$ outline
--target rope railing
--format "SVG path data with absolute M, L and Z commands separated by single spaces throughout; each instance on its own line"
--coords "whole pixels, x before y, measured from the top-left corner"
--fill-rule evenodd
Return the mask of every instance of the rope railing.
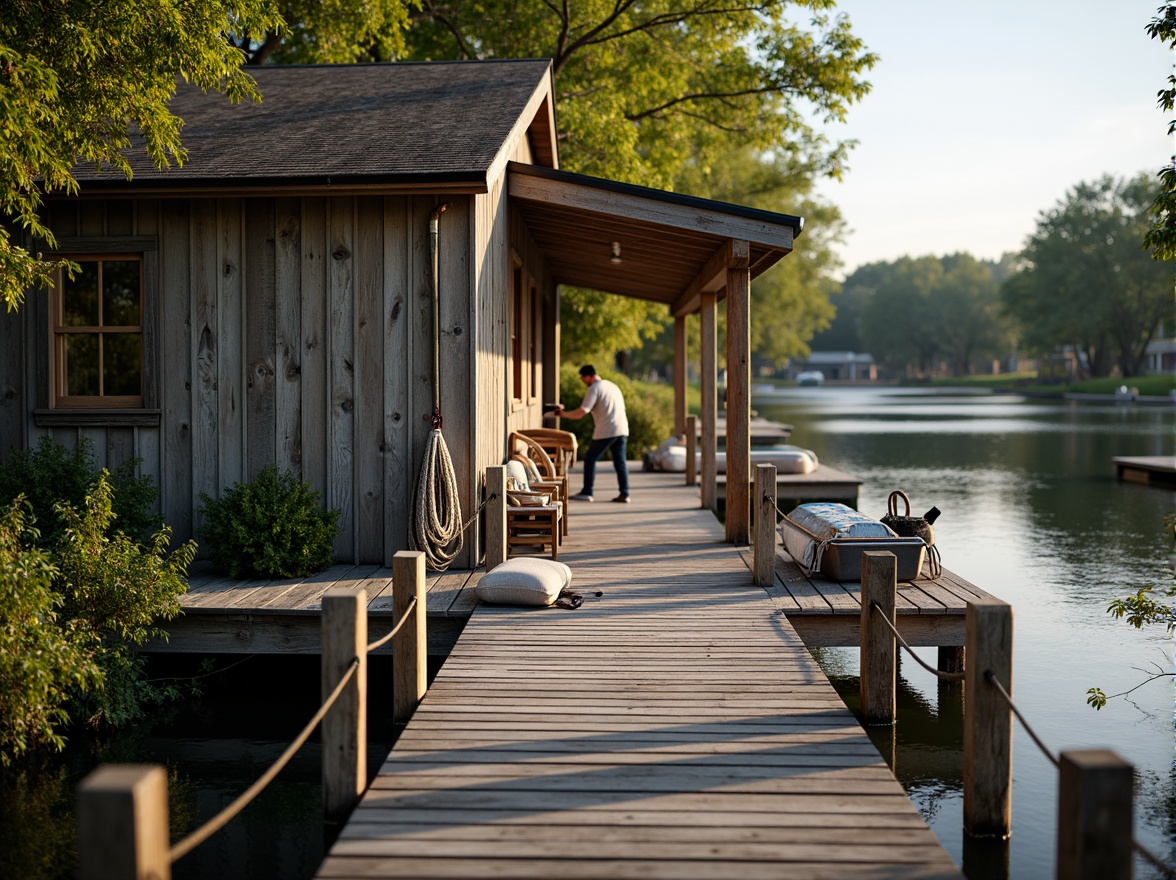
M 332 692 L 302 731 L 267 771 L 252 785 L 212 819 L 170 848 L 169 857 L 173 863 L 189 853 L 222 828 L 237 815 L 265 788 L 290 761 L 329 711 L 354 675 L 359 665 L 359 658 L 354 658 Z
M 965 673 L 952 673 L 939 670 L 931 666 L 918 656 L 900 634 L 877 602 L 871 602 L 871 609 L 879 614 L 881 619 L 894 635 L 897 641 L 917 663 L 941 680 L 954 683 L 963 682 L 965 678 Z
M 389 633 L 377 640 L 366 645 L 366 652 L 371 653 L 389 642 L 397 635 L 404 625 L 412 616 L 417 607 L 417 600 L 415 595 L 410 601 L 400 619 Z
M 996 689 L 1037 747 L 1056 769 L 1060 769 L 1060 760 L 1048 749 L 1016 705 L 1011 696 L 1001 684 L 992 670 L 985 670 L 982 678 Z M 1132 838 L 1131 843 L 1132 850 L 1139 854 L 1154 867 L 1160 870 L 1168 877 L 1176 878 L 1176 868 L 1168 864 L 1154 854 L 1136 839 Z

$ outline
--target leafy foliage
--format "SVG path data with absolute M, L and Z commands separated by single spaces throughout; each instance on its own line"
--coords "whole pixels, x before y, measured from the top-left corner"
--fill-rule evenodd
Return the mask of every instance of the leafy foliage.
M 55 237 L 38 213 L 46 193 L 75 193 L 78 188 L 72 171 L 76 163 L 86 163 L 130 177 L 130 165 L 121 151 L 132 146 L 132 135 L 159 168 L 185 161 L 179 135 L 181 122 L 167 107 L 181 77 L 203 89 L 223 91 L 232 101 L 258 97 L 252 79 L 240 70 L 242 55 L 225 37 L 231 33 L 259 33 L 282 27 L 272 0 L 209 0 L 195 4 L 180 0 L 158 0 L 148 8 L 135 4 L 44 3 L 31 0 L 7 0 L 0 15 L 0 129 L 9 134 L 0 141 L 0 202 L 5 222 L 0 225 L 0 294 L 10 310 L 17 307 L 30 287 L 47 287 L 58 261 L 39 261 L 39 255 L 10 235 L 18 227 L 50 249 L 56 246 Z
M 40 537 L 30 525 L 28 506 L 18 499 L 0 517 L 0 765 L 5 765 L 35 746 L 44 745 L 60 749 L 65 743 L 58 729 L 70 720 L 65 705 L 72 691 L 89 689 L 101 683 L 101 672 L 91 656 L 93 640 L 71 628 L 59 617 L 63 598 L 52 589 L 56 569 L 47 553 L 34 546 Z
M 628 458 L 637 458 L 644 449 L 656 446 L 673 433 L 673 389 L 666 386 L 635 382 L 619 373 L 598 369 L 601 376 L 617 384 L 624 397 L 630 430 L 627 448 Z M 579 365 L 565 362 L 560 371 L 560 399 L 569 410 L 578 407 L 586 389 L 579 377 Z M 590 414 L 580 420 L 561 420 L 561 427 L 576 434 L 581 454 L 592 440 L 593 422 Z
M 132 650 L 155 637 L 167 638 L 159 624 L 180 614 L 179 598 L 187 589 L 186 571 L 195 555 L 196 543 L 190 542 L 167 554 L 171 531 L 166 526 L 156 531 L 145 546 L 112 529 L 114 489 L 106 471 L 102 471 L 79 509 L 63 501 L 56 508 L 65 528 L 57 547 L 57 572 L 53 586 L 61 597 L 61 616 L 70 622 L 71 638 L 86 643 L 102 673 L 103 685 L 99 690 L 77 692 L 72 709 L 75 718 L 84 717 L 93 724 L 101 721 L 120 726 L 141 716 L 143 703 L 159 702 L 171 695 L 148 684 L 142 675 L 143 659 Z
M 207 543 L 212 560 L 233 578 L 258 577 L 299 577 L 323 570 L 331 564 L 334 554 L 333 542 L 339 531 L 339 510 L 324 510 L 320 503 L 320 494 L 308 483 L 301 481 L 289 472 L 279 474 L 276 465 L 266 466 L 252 482 L 235 484 L 217 500 L 202 492 L 200 514 L 204 521 L 200 534 Z
M 1159 189 L 1149 208 L 1152 220 L 1144 238 L 1144 246 L 1150 250 L 1154 259 L 1167 262 L 1176 261 L 1176 158 L 1158 172 Z M 1176 49 L 1176 6 L 1167 3 L 1157 9 L 1156 15 L 1147 26 L 1146 31 L 1152 39 L 1158 39 L 1171 50 Z M 1157 92 L 1158 106 L 1165 112 L 1171 113 L 1176 106 L 1176 75 L 1169 75 L 1166 87 Z M 1176 118 L 1169 123 L 1168 135 L 1176 134 Z
M 410 9 L 420 8 L 416 0 L 284 0 L 277 0 L 277 9 L 285 27 L 274 27 L 267 31 L 237 31 L 229 36 L 234 46 L 240 50 L 250 65 L 272 63 L 341 63 L 390 60 L 404 54 L 404 30 L 408 26 Z
M 1142 373 L 1147 347 L 1162 320 L 1172 318 L 1172 266 L 1153 261 L 1140 247 L 1148 228 L 1148 209 L 1156 189 L 1145 173 L 1133 179 L 1117 180 L 1107 175 L 1095 182 L 1078 184 L 1052 209 L 1042 214 L 1021 255 L 1021 270 L 1004 283 L 1002 293 L 1006 310 L 1018 323 L 1024 345 L 1033 353 L 1046 354 L 1068 345 L 1080 354 L 1080 367 L 1084 375 L 1107 376 L 1115 365 L 1125 377 Z
M 76 449 L 71 451 L 46 436 L 41 438 L 34 450 L 15 450 L 0 466 L 0 503 L 6 503 L 20 495 L 31 504 L 33 516 L 41 531 L 41 546 L 47 548 L 55 546 L 64 529 L 54 509 L 62 501 L 73 507 L 82 507 L 91 486 L 98 475 L 92 441 L 85 437 L 81 438 Z M 152 480 L 148 475 L 136 476 L 135 471 L 140 459 L 130 459 L 108 476 L 114 491 L 111 530 L 118 530 L 136 539 L 143 537 L 162 523 L 152 511 L 158 495 Z
M 940 362 L 946 363 L 952 375 L 965 375 L 998 354 L 1007 337 L 999 313 L 999 295 L 991 264 L 982 263 L 966 253 L 939 257 L 927 256 L 918 258 L 904 257 L 892 263 L 877 263 L 861 267 L 846 280 L 845 287 L 851 289 L 860 307 L 858 334 L 862 346 L 880 362 L 909 376 L 928 376 L 938 372 Z

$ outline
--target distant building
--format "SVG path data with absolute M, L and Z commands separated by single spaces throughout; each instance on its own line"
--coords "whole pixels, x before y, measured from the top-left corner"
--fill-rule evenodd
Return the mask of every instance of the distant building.
M 1151 374 L 1168 374 L 1176 372 L 1176 339 L 1164 338 L 1151 340 L 1146 349 L 1146 373 Z
M 805 359 L 792 360 L 788 368 L 788 378 L 795 380 L 800 373 L 821 372 L 825 381 L 836 382 L 871 382 L 877 380 L 877 367 L 871 354 L 845 351 L 836 351 L 822 352 L 814 351 Z

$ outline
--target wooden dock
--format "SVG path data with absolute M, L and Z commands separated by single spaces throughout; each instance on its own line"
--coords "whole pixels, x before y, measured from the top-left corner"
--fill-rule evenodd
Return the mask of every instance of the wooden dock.
M 822 464 L 809 474 L 777 473 L 777 496 L 781 504 L 795 505 L 799 503 L 817 501 L 836 501 L 856 507 L 862 480 L 851 475 Z M 718 497 L 725 500 L 726 474 L 716 474 L 716 480 Z M 753 478 L 756 468 L 752 467 Z
M 164 625 L 169 637 L 150 641 L 143 650 L 164 653 L 275 653 L 279 654 L 320 653 L 321 597 L 331 587 L 367 590 L 370 633 L 373 640 L 387 633 L 393 625 L 391 569 L 374 565 L 337 565 L 307 579 L 238 581 L 219 576 L 206 566 L 198 567 L 190 578 L 188 592 L 181 597 L 182 615 Z M 473 588 L 484 572 L 480 571 L 429 573 L 427 599 L 429 655 L 447 656 L 477 603 Z M 375 653 L 390 653 L 387 645 Z
M 754 586 L 739 549 L 723 543 L 723 528 L 673 474 L 633 474 L 633 504 L 577 504 L 562 553 L 587 601 L 578 611 L 479 606 L 422 703 L 319 870 L 318 877 L 805 878 L 957 878 L 962 876 L 920 817 L 866 734 L 843 704 L 767 591 Z
M 1113 461 L 1115 465 L 1118 479 L 1122 481 L 1138 483 L 1146 485 L 1176 486 L 1176 456 L 1146 456 L 1144 457 L 1114 457 Z

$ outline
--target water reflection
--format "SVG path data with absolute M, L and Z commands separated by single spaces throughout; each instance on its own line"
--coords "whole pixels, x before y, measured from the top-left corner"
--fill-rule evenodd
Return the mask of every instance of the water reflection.
M 881 516 L 890 490 L 905 489 L 918 513 L 936 504 L 944 513 L 934 526 L 946 566 L 1014 605 L 1014 698 L 1050 748 L 1111 747 L 1138 767 L 1137 838 L 1161 855 L 1172 853 L 1174 807 L 1172 683 L 1165 680 L 1150 684 L 1096 714 L 1085 705 L 1085 689 L 1100 685 L 1109 695 L 1138 685 L 1149 663 L 1171 670 L 1171 641 L 1161 632 L 1138 632 L 1104 614 L 1109 601 L 1151 583 L 1168 584 L 1167 556 L 1173 545 L 1162 519 L 1174 510 L 1174 492 L 1115 481 L 1111 458 L 1122 455 L 1172 455 L 1176 445 L 1173 409 L 1017 400 L 1003 395 L 943 393 L 903 389 L 841 389 L 824 387 L 753 402 L 763 416 L 794 424 L 793 442 L 814 449 L 823 462 L 864 479 L 859 508 Z M 945 846 L 971 877 L 1052 877 L 1056 811 L 1056 772 L 1018 727 L 1014 735 L 1013 837 L 1003 846 L 964 842 L 962 832 L 960 699 L 950 710 L 932 677 L 910 662 L 902 666 L 898 718 L 891 744 L 877 729 L 870 731 L 885 756 L 893 751 L 896 774 Z M 857 652 L 828 648 L 820 659 L 848 703 L 857 704 Z M 1135 876 L 1149 878 L 1157 874 L 1140 863 Z

